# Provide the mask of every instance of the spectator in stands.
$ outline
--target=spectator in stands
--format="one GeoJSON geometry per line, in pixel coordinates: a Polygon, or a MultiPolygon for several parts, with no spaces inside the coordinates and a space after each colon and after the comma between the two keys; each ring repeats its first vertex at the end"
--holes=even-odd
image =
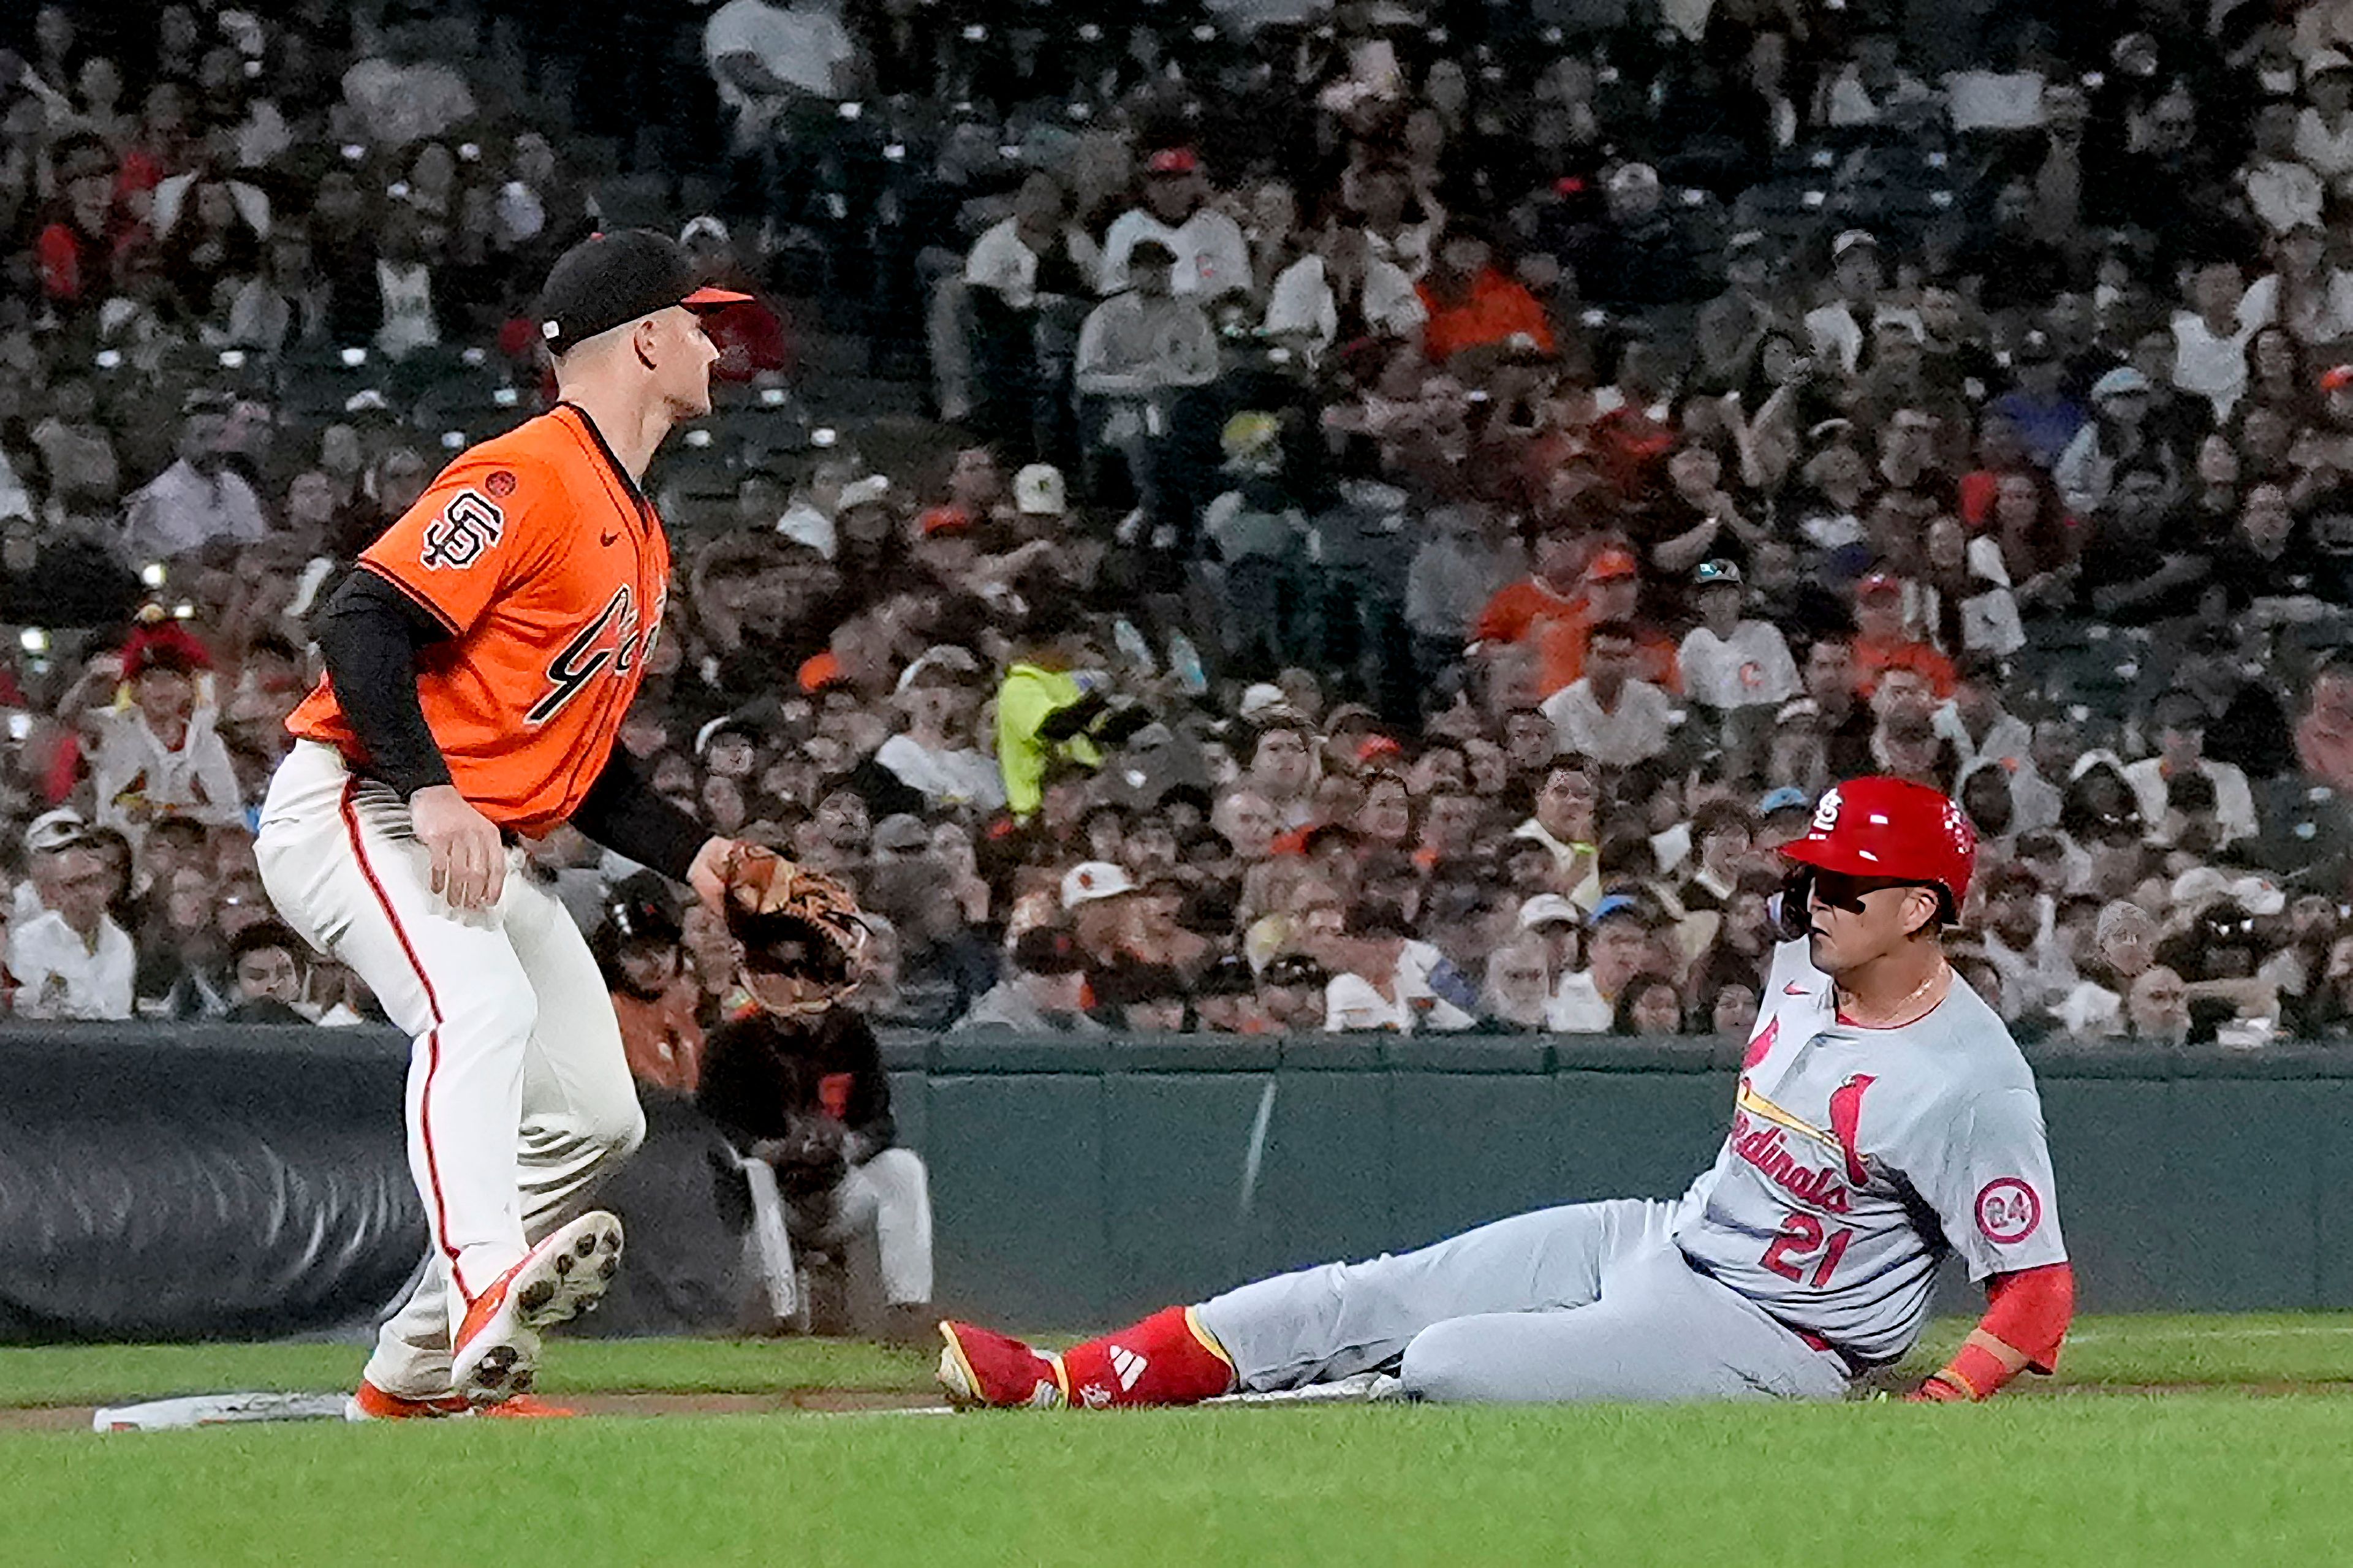
{"type": "Polygon", "coordinates": [[[1584,908],[1591,908],[1601,897],[1599,859],[1600,790],[1587,763],[1565,760],[1546,769],[1534,800],[1534,813],[1514,829],[1513,837],[1540,846],[1552,857],[1546,889],[1561,892],[1584,908]]]}
{"type": "MultiPolygon", "coordinates": [[[[1413,637],[1413,662],[1417,673],[1429,685],[1457,665],[1483,612],[1512,578],[1522,556],[1516,542],[1505,542],[1493,510],[1476,501],[1461,501],[1434,507],[1423,519],[1426,538],[1416,550],[1407,574],[1403,617],[1413,637]]],[[[1565,535],[1555,564],[1570,574],[1570,594],[1574,594],[1575,552],[1565,535]]],[[[1546,584],[1530,591],[1540,595],[1539,604],[1556,599],[1564,610],[1571,600],[1546,584]]]]}
{"type": "Polygon", "coordinates": [[[1839,128],[1871,127],[1915,121],[1932,110],[1934,95],[1926,84],[1902,65],[1900,41],[1894,30],[1880,23],[1858,30],[1852,41],[1852,55],[1829,86],[1827,123],[1839,128]]]}
{"type": "Polygon", "coordinates": [[[147,912],[135,932],[134,1011],[144,1017],[191,1017],[218,1014],[228,1005],[221,984],[227,963],[227,947],[216,928],[214,879],[206,866],[192,863],[174,867],[153,851],[161,839],[150,833],[150,863],[163,859],[145,901],[147,912]]]}
{"type": "Polygon", "coordinates": [[[1632,552],[1609,544],[1590,554],[1582,576],[1583,584],[1576,614],[1545,618],[1533,629],[1536,653],[1535,682],[1539,695],[1548,696],[1582,677],[1592,627],[1606,622],[1619,622],[1631,627],[1636,643],[1638,678],[1668,690],[1679,687],[1675,642],[1658,628],[1643,606],[1644,582],[1640,563],[1632,552]]]}
{"type": "MultiPolygon", "coordinates": [[[[1770,711],[1799,694],[1799,684],[1794,661],[1781,630],[1767,621],[1747,616],[1743,575],[1736,562],[1720,559],[1703,563],[1693,574],[1691,599],[1700,623],[1686,634],[1678,650],[1678,666],[1690,698],[1746,734],[1750,728],[1746,716],[1750,710],[1770,711]]],[[[1734,729],[1723,731],[1727,744],[1735,740],[1734,729]]]]}
{"type": "Polygon", "coordinates": [[[437,346],[441,341],[439,286],[428,256],[422,215],[411,198],[390,199],[385,208],[375,264],[376,324],[371,337],[375,349],[390,360],[398,361],[422,349],[437,346]]]}
{"type": "Polygon", "coordinates": [[[303,957],[310,950],[290,930],[275,921],[262,921],[240,931],[228,949],[229,971],[234,988],[224,1021],[236,1024],[308,1025],[313,1022],[297,1008],[304,992],[303,957]]]}
{"type": "Polygon", "coordinates": [[[1274,837],[1284,829],[1274,804],[1254,789],[1243,786],[1227,790],[1218,797],[1210,821],[1237,861],[1247,864],[1263,860],[1271,852],[1274,837]]]}
{"type": "Polygon", "coordinates": [[[859,508],[886,504],[892,489],[888,477],[867,474],[864,460],[853,453],[834,453],[818,458],[772,524],[778,535],[812,550],[829,562],[840,555],[839,526],[841,513],[859,508]]]}
{"type": "Polygon", "coordinates": [[[1673,1036],[1683,1032],[1683,1005],[1675,981],[1663,973],[1649,973],[1637,975],[1626,984],[1614,1007],[1610,1032],[1617,1035],[1651,1037],[1673,1036]]]}
{"type": "Polygon", "coordinates": [[[1516,1032],[1536,1032],[1545,1030],[1552,984],[1546,946],[1541,939],[1530,936],[1494,951],[1489,957],[1480,996],[1480,1010],[1486,1027],[1516,1032]]]}
{"type": "Polygon", "coordinates": [[[1850,228],[1832,240],[1831,298],[1807,312],[1803,320],[1812,353],[1819,361],[1833,363],[1850,375],[1860,366],[1868,338],[1883,319],[1917,328],[1916,318],[1900,308],[1882,302],[1885,276],[1878,240],[1870,231],[1850,228]]]}
{"type": "Polygon", "coordinates": [[[2240,170],[2239,181],[2256,219],[2275,237],[2299,226],[2319,225],[2327,189],[2321,176],[2295,156],[2299,112],[2294,101],[2274,100],[2257,108],[2250,129],[2254,155],[2240,170]]]}
{"type": "Polygon", "coordinates": [[[1801,675],[1806,696],[1782,708],[1778,721],[1785,727],[1793,721],[1807,721],[1822,739],[1826,766],[1837,777],[1852,777],[1869,772],[1869,741],[1876,718],[1859,697],[1862,678],[1859,670],[1855,638],[1846,635],[1819,637],[1809,648],[1801,675]]]}
{"type": "Polygon", "coordinates": [[[963,274],[972,310],[976,385],[984,401],[975,412],[978,428],[998,439],[1051,453],[1059,449],[1083,301],[1092,300],[1103,273],[1103,253],[1090,234],[1072,219],[1068,192],[1052,174],[1039,171],[1027,178],[1015,196],[1012,214],[979,235],[965,259],[963,274]]]}
{"type": "Polygon", "coordinates": [[[2214,807],[2220,835],[2215,847],[2254,835],[2259,829],[2252,795],[2245,774],[2236,767],[2203,756],[2206,715],[2197,699],[2186,692],[2171,692],[2158,700],[2150,715],[2158,746],[2158,754],[2126,765],[2123,775],[2133,789],[2144,821],[2156,824],[2165,818],[2168,782],[2183,774],[2199,773],[2211,782],[2216,798],[2214,807]]]}
{"type": "Polygon", "coordinates": [[[1276,709],[1264,711],[1250,741],[1246,783],[1250,792],[1271,805],[1279,831],[1295,830],[1308,826],[1316,819],[1315,795],[1320,773],[1311,730],[1295,714],[1276,709]]]}
{"type": "Polygon", "coordinates": [[[269,530],[250,483],[231,464],[226,444],[228,428],[228,408],[221,399],[199,396],[184,414],[176,461],[129,498],[121,552],[130,562],[167,561],[191,552],[217,539],[249,543],[262,540],[269,530]]]}
{"type": "Polygon", "coordinates": [[[1529,290],[1496,267],[1492,243],[1481,226],[1463,219],[1451,222],[1438,242],[1430,268],[1417,286],[1426,317],[1421,349],[1431,363],[1444,366],[1466,351],[1526,349],[1550,353],[1556,340],[1542,307],[1529,290]]]}
{"type": "Polygon", "coordinates": [[[2083,600],[2100,618],[2123,625],[2140,626],[2189,615],[2195,610],[2207,586],[2211,565],[2205,541],[2193,534],[2163,468],[2145,465],[2119,469],[2106,504],[2090,521],[2080,563],[2083,600]]]}
{"type": "Polygon", "coordinates": [[[1549,1005],[1547,1021],[1553,1030],[1572,1033],[1609,1033],[1614,1028],[1619,1003],[1652,956],[1651,917],[1637,898],[1624,894],[1610,894],[1595,906],[1588,924],[1588,967],[1562,975],[1549,1005]]]}
{"type": "Polygon", "coordinates": [[[1351,910],[1343,930],[1312,929],[1302,940],[1303,950],[1332,974],[1325,994],[1327,1032],[1385,1030],[1410,1034],[1425,1030],[1450,1032],[1470,1029],[1476,1025],[1476,991],[1437,947],[1405,935],[1399,912],[1371,906],[1351,910]]]}
{"type": "Polygon", "coordinates": [[[1726,914],[1739,892],[1755,847],[1756,826],[1753,815],[1737,801],[1718,799],[1701,806],[1693,814],[1691,830],[1694,850],[1675,895],[1684,915],[1678,927],[1688,958],[1694,960],[1715,945],[1726,914]]]}
{"type": "Polygon", "coordinates": [[[2328,256],[2326,231],[2317,224],[2301,224],[2273,238],[2269,247],[2274,270],[2250,285],[2238,310],[2240,317],[2257,327],[2282,325],[2296,343],[2316,350],[2353,339],[2353,278],[2328,256]]]}
{"type": "Polygon", "coordinates": [[[2297,757],[2306,776],[2344,795],[2353,794],[2353,672],[2334,665],[2323,668],[2314,679],[2307,708],[2295,732],[2297,757]]]}
{"type": "Polygon", "coordinates": [[[2306,105],[2297,115],[2294,145],[2297,159],[2319,174],[2339,198],[2353,193],[2348,178],[2353,178],[2353,59],[2334,49],[2322,49],[2306,56],[2303,66],[2306,105]]]}
{"type": "Polygon", "coordinates": [[[2040,470],[2050,473],[2092,417],[2067,384],[2067,368],[2058,344],[2049,332],[2039,327],[2024,331],[2012,353],[2013,386],[1989,404],[1988,414],[1999,416],[2018,436],[2025,458],[2040,470]]]}
{"type": "Polygon", "coordinates": [[[1258,976],[1257,1008],[1271,1032],[1292,1034],[1312,1033],[1323,1029],[1328,1016],[1327,995],[1333,978],[1317,961],[1304,953],[1281,953],[1269,960],[1258,976]]]}
{"type": "Polygon", "coordinates": [[[1997,868],[1986,884],[1983,942],[1986,954],[2002,979],[2002,993],[1997,1004],[2004,1017],[2012,1020],[2041,1015],[2065,997],[2077,981],[2060,949],[2053,931],[2052,905],[2036,873],[2021,864],[1997,868]]]}
{"type": "Polygon", "coordinates": [[[789,128],[788,117],[797,104],[841,99],[850,91],[856,49],[836,10],[818,3],[775,5],[766,0],[729,0],[713,12],[704,28],[703,52],[722,102],[733,115],[733,143],[740,153],[762,148],[789,128]]]}
{"type": "Polygon", "coordinates": [[[1412,342],[1427,313],[1411,278],[1401,267],[1377,255],[1365,229],[1335,217],[1317,231],[1313,247],[1275,277],[1261,329],[1264,335],[1315,365],[1337,346],[1352,350],[1370,340],[1412,342]]]}
{"type": "Polygon", "coordinates": [[[1546,700],[1542,710],[1554,724],[1560,752],[1619,769],[1651,759],[1665,750],[1680,715],[1665,690],[1634,676],[1639,656],[1635,628],[1622,621],[1597,623],[1589,631],[1585,675],[1546,700]]]}
{"type": "Polygon", "coordinates": [[[2151,384],[2138,370],[2127,364],[2107,372],[2090,389],[2094,416],[2074,437],[2058,460],[2052,476],[2067,508],[2080,517],[2095,511],[2106,501],[2119,465],[2147,462],[2180,469],[2185,456],[2154,445],[2148,419],[2152,407],[2151,384]]]}
{"type": "Polygon", "coordinates": [[[1170,966],[1130,962],[1104,970],[1090,979],[1096,1004],[1091,1013],[1097,1020],[1126,1036],[1185,1033],[1193,1015],[1182,975],[1170,966]]]}
{"type": "Polygon", "coordinates": [[[1068,1034],[1099,1037],[1108,1032],[1084,1011],[1087,955],[1069,931],[1041,924],[1023,931],[1011,944],[1008,974],[953,1026],[957,1032],[1003,1029],[1029,1034],[1068,1034]]]}
{"type": "Polygon", "coordinates": [[[2135,1041],[2150,1045],[2179,1047],[2188,1043],[2192,1025],[2188,989],[2181,976],[2171,969],[2161,965],[2150,968],[2133,979],[2125,1006],[2125,1033],[2135,1041]]]}
{"type": "Polygon", "coordinates": [[[1005,783],[995,761],[976,746],[973,729],[981,703],[979,663],[967,649],[944,645],[930,649],[907,666],[897,681],[895,702],[905,716],[906,729],[882,744],[874,760],[906,786],[921,793],[931,809],[972,808],[991,811],[1006,804],[1005,783]]]}
{"type": "Polygon", "coordinates": [[[2247,344],[2261,323],[2249,320],[2244,308],[2246,290],[2242,268],[2232,261],[2214,261],[2200,267],[2190,279],[2188,309],[2173,317],[2175,356],[2173,384],[2182,392],[2208,398],[2217,424],[2228,421],[2247,384],[2247,344]]]}
{"type": "Polygon", "coordinates": [[[436,58],[440,13],[420,0],[397,0],[382,13],[378,48],[357,60],[343,76],[343,96],[373,147],[391,153],[420,142],[442,139],[474,119],[479,108],[463,73],[446,58],[436,58]]]}
{"type": "Polygon", "coordinates": [[[328,328],[328,289],[315,269],[308,236],[299,228],[280,227],[272,233],[263,251],[261,267],[234,283],[225,320],[216,335],[220,346],[254,349],[274,356],[291,347],[317,348],[326,342],[328,328]]]}
{"type": "Polygon", "coordinates": [[[19,1017],[47,1019],[127,1019],[132,1016],[136,955],[130,938],[106,911],[117,877],[79,824],[69,821],[37,826],[26,841],[42,909],[27,918],[22,913],[8,925],[7,969],[16,983],[15,1011],[19,1017]]]}
{"type": "Polygon", "coordinates": [[[1080,332],[1073,372],[1074,387],[1082,397],[1097,400],[1089,448],[1118,452],[1148,517],[1159,515],[1156,494],[1158,440],[1167,424],[1176,393],[1209,383],[1218,372],[1216,331],[1198,297],[1173,294],[1171,281],[1177,254],[1161,239],[1145,236],[1134,240],[1122,255],[1118,272],[1125,287],[1090,312],[1080,332]]]}
{"type": "Polygon", "coordinates": [[[1255,286],[1249,247],[1237,222],[1210,201],[1210,189],[1198,156],[1190,147],[1167,147],[1148,154],[1140,203],[1112,222],[1103,244],[1101,291],[1111,296],[1141,284],[1135,273],[1137,247],[1156,246],[1170,271],[1161,290],[1210,303],[1227,295],[1250,293],[1255,286]]]}
{"type": "Polygon", "coordinates": [[[1090,860],[1075,866],[1062,877],[1060,890],[1060,905],[1071,934],[1092,969],[1103,970],[1143,958],[1137,948],[1135,925],[1140,900],[1138,886],[1123,867],[1112,861],[1090,860]]]}
{"type": "Polygon", "coordinates": [[[1571,253],[1579,297],[1622,310],[1671,307],[1706,298],[1716,282],[1712,258],[1678,205],[1671,203],[1659,170],[1645,163],[1629,162],[1613,170],[1605,183],[1607,222],[1593,243],[1571,253]]]}
{"type": "Polygon", "coordinates": [[[762,280],[740,258],[734,238],[723,220],[706,213],[690,220],[679,236],[701,283],[750,297],[701,312],[698,319],[721,353],[711,373],[717,381],[769,388],[783,386],[794,366],[793,350],[779,309],[766,297],[762,280]]]}
{"type": "Polygon", "coordinates": [[[69,693],[61,716],[81,727],[93,747],[92,770],[97,824],[127,833],[136,844],[152,820],[169,814],[204,824],[232,824],[243,820],[241,790],[218,728],[219,713],[209,702],[199,702],[200,682],[209,682],[209,658],[193,639],[169,625],[139,637],[122,658],[93,659],[89,675],[69,693]],[[125,708],[101,707],[92,698],[112,702],[116,679],[128,683],[132,703],[125,708]]]}
{"type": "Polygon", "coordinates": [[[146,239],[144,229],[118,205],[114,158],[96,137],[62,142],[54,152],[54,178],[59,195],[54,214],[38,234],[37,247],[43,296],[54,307],[73,315],[91,313],[111,294],[123,257],[146,239]]]}

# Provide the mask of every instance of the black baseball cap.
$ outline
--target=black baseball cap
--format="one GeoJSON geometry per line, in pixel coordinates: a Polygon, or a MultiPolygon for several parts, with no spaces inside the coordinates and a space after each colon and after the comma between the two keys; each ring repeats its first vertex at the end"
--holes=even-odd
{"type": "Polygon", "coordinates": [[[593,235],[568,249],[553,267],[540,297],[541,332],[551,353],[565,353],[589,339],[673,305],[699,309],[745,301],[751,295],[697,285],[695,269],[683,248],[669,237],[647,229],[631,229],[593,235]]]}

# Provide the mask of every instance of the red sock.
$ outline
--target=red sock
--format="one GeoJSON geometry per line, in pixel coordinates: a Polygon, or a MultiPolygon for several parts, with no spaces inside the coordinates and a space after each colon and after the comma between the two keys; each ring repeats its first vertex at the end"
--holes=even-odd
{"type": "Polygon", "coordinates": [[[1071,1405],[1084,1408],[1191,1404],[1223,1394],[1234,1388],[1234,1369],[1208,1333],[1197,1323],[1189,1307],[1169,1307],[1114,1333],[1071,1348],[1060,1356],[1071,1405]]]}

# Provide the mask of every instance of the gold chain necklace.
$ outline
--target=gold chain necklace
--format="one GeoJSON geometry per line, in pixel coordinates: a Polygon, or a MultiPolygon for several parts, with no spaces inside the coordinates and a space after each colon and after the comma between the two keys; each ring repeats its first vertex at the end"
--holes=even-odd
{"type": "MultiPolygon", "coordinates": [[[[1909,1010],[1913,1005],[1926,996],[1935,986],[1951,974],[1950,965],[1941,960],[1921,984],[1894,1004],[1887,1013],[1900,1023],[1913,1021],[1909,1010]]],[[[1851,1016],[1853,1011],[1849,1000],[1852,994],[1842,992],[1840,1012],[1851,1016]]],[[[1880,1026],[1897,1026],[1893,1024],[1880,1026]]]]}

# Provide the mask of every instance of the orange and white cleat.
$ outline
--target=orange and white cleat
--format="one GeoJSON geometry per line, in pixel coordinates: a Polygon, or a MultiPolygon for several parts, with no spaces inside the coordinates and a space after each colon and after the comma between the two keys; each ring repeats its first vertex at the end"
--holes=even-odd
{"type": "Polygon", "coordinates": [[[1069,1404],[1058,1361],[1011,1337],[969,1324],[942,1321],[938,1330],[944,1343],[935,1375],[949,1403],[957,1408],[1063,1408],[1069,1404]]]}
{"type": "Polygon", "coordinates": [[[447,1418],[467,1415],[470,1408],[464,1399],[453,1394],[425,1399],[414,1399],[388,1393],[364,1378],[345,1402],[344,1417],[349,1422],[447,1418]]]}
{"type": "Polygon", "coordinates": [[[623,1244],[622,1226],[617,1215],[595,1210],[571,1221],[543,1239],[470,1304],[453,1342],[452,1389],[470,1405],[491,1405],[530,1390],[541,1349],[540,1331],[568,1321],[596,1304],[617,1272],[623,1244]]]}

